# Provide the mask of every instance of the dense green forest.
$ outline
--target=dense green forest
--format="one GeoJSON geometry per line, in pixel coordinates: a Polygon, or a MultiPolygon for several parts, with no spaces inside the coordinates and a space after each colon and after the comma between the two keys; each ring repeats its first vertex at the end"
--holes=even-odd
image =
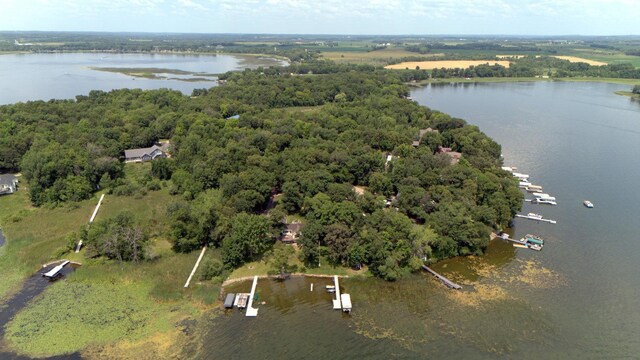
{"type": "MultiPolygon", "coordinates": [[[[307,266],[314,266],[321,255],[342,266],[368,265],[371,273],[390,281],[419,268],[420,263],[458,255],[480,254],[488,244],[490,231],[505,227],[520,208],[523,196],[510,174],[500,169],[501,146],[464,121],[429,109],[407,99],[408,92],[402,73],[365,66],[338,66],[324,61],[281,69],[276,68],[225,74],[226,85],[196,92],[200,95],[191,97],[169,90],[137,90],[93,91],[74,100],[20,103],[0,107],[0,170],[23,172],[33,204],[49,206],[87,198],[100,188],[121,196],[142,196],[162,185],[169,186],[175,200],[166,207],[172,222],[166,232],[176,251],[187,252],[207,244],[221,248],[225,267],[232,268],[258,258],[271,249],[287,215],[303,218],[300,255],[307,266]],[[171,139],[172,158],[153,162],[151,173],[137,183],[123,177],[123,149],[148,146],[161,139],[171,139]],[[450,156],[437,150],[442,146],[463,153],[459,163],[453,165],[450,156]],[[420,129],[432,128],[419,137],[420,129]]],[[[141,260],[147,234],[123,216],[85,235],[95,256],[141,260]],[[103,235],[116,228],[120,238],[103,235]],[[125,247],[128,242],[134,243],[135,249],[125,247]],[[124,245],[124,255],[116,251],[124,245]]]]}

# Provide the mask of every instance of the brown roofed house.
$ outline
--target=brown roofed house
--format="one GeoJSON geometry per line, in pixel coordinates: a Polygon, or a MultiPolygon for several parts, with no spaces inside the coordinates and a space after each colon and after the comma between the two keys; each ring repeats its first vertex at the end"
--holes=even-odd
{"type": "Polygon", "coordinates": [[[301,231],[303,224],[299,222],[294,222],[290,224],[286,224],[286,228],[282,232],[280,239],[283,243],[288,244],[292,244],[296,243],[301,231]]]}

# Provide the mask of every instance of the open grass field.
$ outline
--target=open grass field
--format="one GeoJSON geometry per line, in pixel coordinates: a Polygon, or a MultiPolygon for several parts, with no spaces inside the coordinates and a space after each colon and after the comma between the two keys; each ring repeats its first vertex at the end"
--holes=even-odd
{"type": "Polygon", "coordinates": [[[475,66],[483,64],[487,64],[492,65],[499,64],[506,67],[509,67],[509,61],[497,61],[475,60],[445,60],[443,61],[432,61],[402,62],[402,63],[385,66],[386,69],[415,69],[418,65],[420,69],[429,70],[440,68],[467,68],[471,66],[475,66]]]}
{"type": "Polygon", "coordinates": [[[66,244],[66,236],[71,233],[80,229],[81,225],[86,224],[97,202],[97,197],[77,204],[50,209],[32,207],[28,198],[28,191],[24,185],[14,194],[0,197],[0,223],[7,240],[0,253],[0,272],[2,276],[0,283],[0,299],[16,290],[24,279],[38,270],[43,264],[55,259],[56,252],[66,244]]]}
{"type": "Polygon", "coordinates": [[[384,49],[372,51],[368,51],[364,48],[360,51],[337,51],[329,50],[321,52],[321,56],[326,59],[334,61],[338,63],[353,63],[377,65],[386,65],[389,61],[405,57],[414,56],[437,57],[442,56],[442,54],[435,54],[421,55],[417,53],[407,51],[402,48],[389,47],[384,49]]]}

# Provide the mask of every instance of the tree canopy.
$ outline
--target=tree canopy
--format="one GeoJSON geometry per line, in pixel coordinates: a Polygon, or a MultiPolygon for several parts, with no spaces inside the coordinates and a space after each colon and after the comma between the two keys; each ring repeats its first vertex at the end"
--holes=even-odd
{"type": "Polygon", "coordinates": [[[168,180],[174,199],[166,208],[171,222],[166,232],[176,251],[187,252],[208,244],[221,247],[224,266],[229,269],[259,258],[272,248],[284,214],[301,216],[305,225],[300,236],[301,254],[306,266],[315,266],[321,256],[336,264],[347,266],[367,265],[375,275],[392,281],[419,267],[422,261],[483,252],[491,230],[506,227],[524,198],[510,174],[501,170],[500,145],[466,122],[429,109],[406,98],[409,94],[403,73],[367,67],[312,61],[285,68],[271,68],[224,74],[225,84],[189,97],[171,90],[136,90],[94,91],[73,101],[30,102],[0,107],[0,170],[21,170],[28,181],[32,203],[38,205],[87,199],[99,187],[117,187],[123,176],[123,151],[128,148],[149,146],[161,139],[171,139],[173,157],[152,163],[151,176],[168,180]],[[463,154],[456,164],[443,147],[463,154]]]}

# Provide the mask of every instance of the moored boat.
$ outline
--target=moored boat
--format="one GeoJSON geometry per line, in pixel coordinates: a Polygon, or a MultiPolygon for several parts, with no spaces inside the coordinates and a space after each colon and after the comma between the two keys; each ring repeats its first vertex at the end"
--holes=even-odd
{"type": "Polygon", "coordinates": [[[525,190],[529,192],[539,192],[543,191],[543,190],[542,186],[532,184],[525,187],[525,190]]]}
{"type": "Polygon", "coordinates": [[[542,204],[557,205],[556,201],[555,201],[550,198],[537,198],[530,201],[534,204],[542,204]]]}
{"type": "Polygon", "coordinates": [[[524,241],[531,244],[544,245],[544,240],[541,238],[537,236],[529,234],[527,234],[526,236],[521,239],[524,241]]]}
{"type": "Polygon", "coordinates": [[[534,244],[530,244],[529,243],[528,248],[533,250],[540,251],[542,250],[542,246],[540,245],[534,244]]]}

